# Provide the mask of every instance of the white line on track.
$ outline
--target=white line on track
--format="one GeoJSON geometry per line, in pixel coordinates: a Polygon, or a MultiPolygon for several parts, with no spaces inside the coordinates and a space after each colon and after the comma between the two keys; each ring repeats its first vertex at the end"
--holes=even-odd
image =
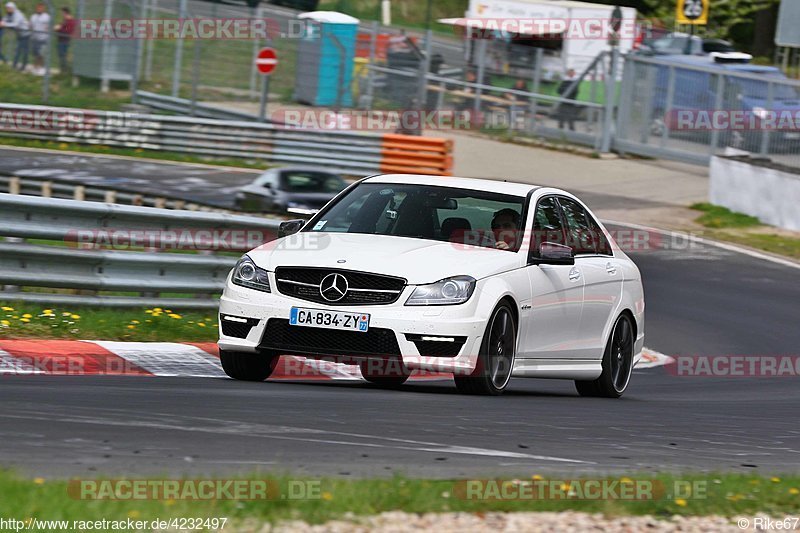
{"type": "MultiPolygon", "coordinates": [[[[721,242],[700,237],[692,236],[692,241],[721,249],[738,253],[759,259],[764,260],[785,266],[800,269],[800,263],[765,253],[732,244],[721,242]]],[[[603,220],[603,224],[620,226],[657,233],[669,236],[682,233],[682,232],[671,230],[665,230],[632,223],[608,220],[603,220]]]]}

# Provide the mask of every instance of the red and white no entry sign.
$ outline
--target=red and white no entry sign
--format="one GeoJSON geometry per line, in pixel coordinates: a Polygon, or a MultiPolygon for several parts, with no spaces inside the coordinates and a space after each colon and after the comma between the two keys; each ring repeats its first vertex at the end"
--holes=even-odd
{"type": "Polygon", "coordinates": [[[266,75],[271,73],[274,70],[278,63],[276,49],[267,47],[260,50],[256,60],[256,66],[259,72],[266,75]]]}

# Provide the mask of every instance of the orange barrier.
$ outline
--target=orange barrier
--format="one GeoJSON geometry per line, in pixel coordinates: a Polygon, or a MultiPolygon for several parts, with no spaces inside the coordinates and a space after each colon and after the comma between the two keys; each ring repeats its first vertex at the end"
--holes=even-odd
{"type": "Polygon", "coordinates": [[[453,159],[452,155],[453,145],[452,140],[428,137],[422,137],[398,134],[384,134],[382,139],[380,168],[381,172],[439,175],[452,175],[453,159]]]}

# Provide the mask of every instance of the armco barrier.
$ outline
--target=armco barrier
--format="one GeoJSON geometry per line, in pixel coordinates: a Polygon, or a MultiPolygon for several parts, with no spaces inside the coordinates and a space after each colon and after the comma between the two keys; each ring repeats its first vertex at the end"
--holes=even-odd
{"type": "Polygon", "coordinates": [[[0,242],[0,283],[8,289],[0,292],[0,300],[21,300],[43,302],[122,306],[158,305],[185,308],[216,308],[217,302],[213,296],[221,292],[227,275],[236,260],[237,255],[212,255],[217,251],[242,251],[275,238],[279,224],[277,220],[226,214],[204,213],[0,194],[0,236],[12,237],[9,242],[0,242]],[[125,247],[127,238],[134,239],[136,235],[158,236],[166,241],[166,236],[187,235],[204,243],[201,253],[174,253],[167,250],[167,246],[156,244],[152,251],[143,251],[140,245],[136,251],[83,248],[95,242],[106,243],[110,234],[120,236],[114,243],[125,247]],[[40,288],[82,290],[84,294],[25,292],[20,288],[40,288]],[[53,245],[28,244],[17,239],[38,239],[54,241],[53,245]],[[187,297],[161,297],[162,293],[187,297]],[[131,291],[142,296],[130,296],[131,291]]]}
{"type": "Polygon", "coordinates": [[[452,167],[451,144],[443,139],[334,130],[314,130],[245,121],[230,121],[190,117],[116,112],[9,104],[0,104],[0,137],[149,150],[185,153],[207,156],[259,159],[276,164],[315,165],[357,176],[383,172],[390,167],[402,172],[439,175],[449,175],[452,167]]]}

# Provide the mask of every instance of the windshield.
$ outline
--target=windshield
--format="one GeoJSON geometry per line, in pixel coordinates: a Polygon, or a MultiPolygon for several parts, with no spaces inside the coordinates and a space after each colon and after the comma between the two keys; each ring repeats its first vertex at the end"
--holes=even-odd
{"type": "Polygon", "coordinates": [[[322,172],[304,171],[286,171],[281,173],[280,181],[282,190],[289,192],[296,192],[300,193],[305,192],[312,193],[316,192],[327,193],[338,193],[346,187],[346,183],[337,175],[322,172]]]}
{"type": "Polygon", "coordinates": [[[343,232],[408,237],[457,243],[516,251],[519,247],[525,198],[488,192],[435,186],[395,184],[362,183],[315,218],[315,222],[309,231],[320,232],[343,232]]]}

